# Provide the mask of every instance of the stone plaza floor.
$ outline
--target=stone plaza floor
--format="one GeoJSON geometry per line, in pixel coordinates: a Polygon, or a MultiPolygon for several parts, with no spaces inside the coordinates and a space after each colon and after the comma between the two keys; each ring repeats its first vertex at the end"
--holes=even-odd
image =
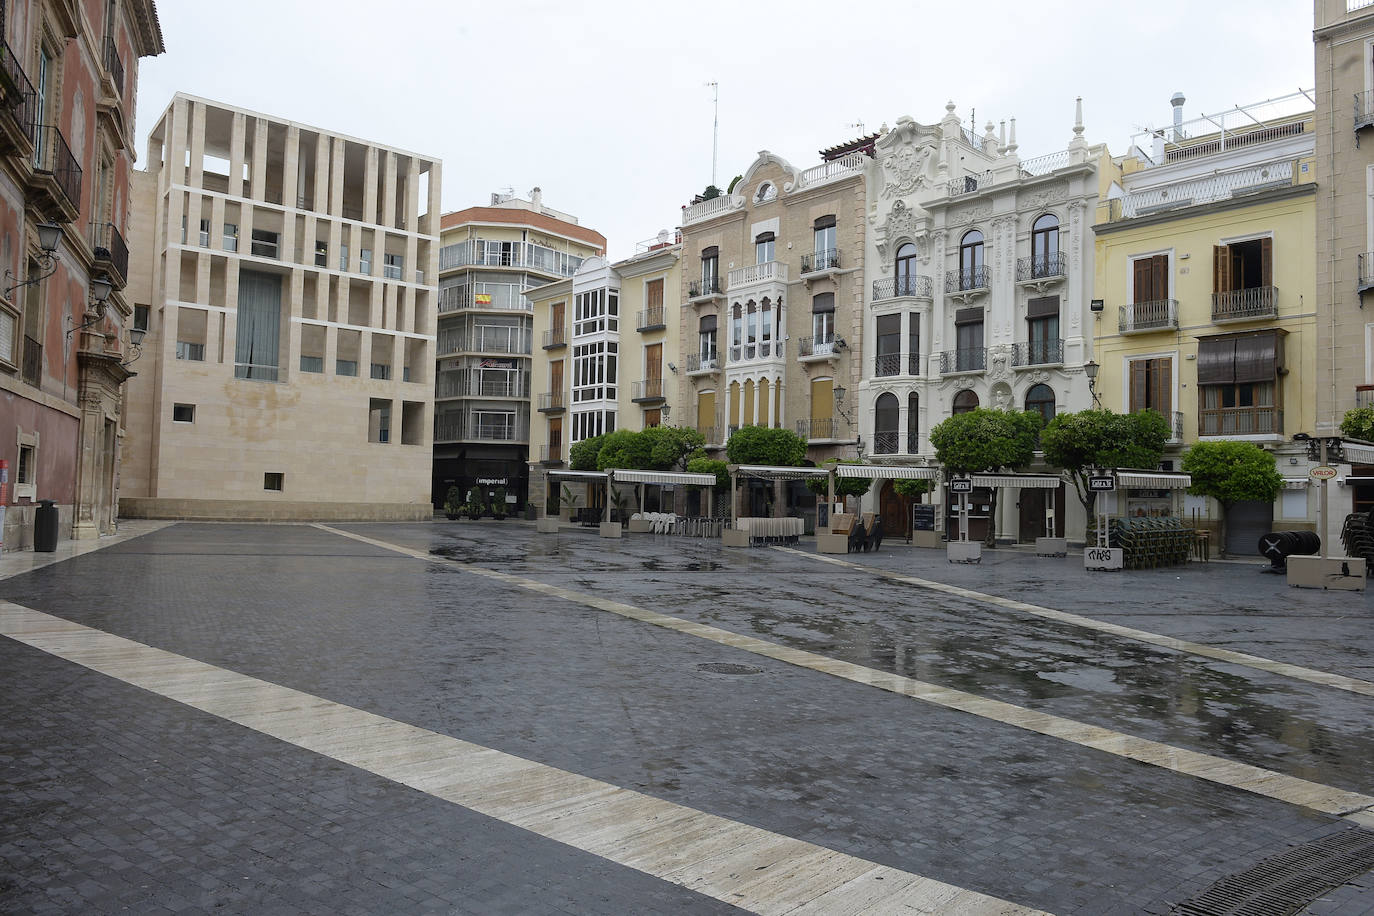
{"type": "Polygon", "coordinates": [[[1256,560],[1120,573],[1085,573],[1081,560],[996,549],[972,567],[888,539],[880,553],[820,557],[811,545],[723,549],[718,542],[644,534],[613,540],[570,528],[549,536],[515,520],[410,524],[253,525],[144,523],[99,543],[0,557],[0,912],[499,913],[1166,913],[1225,882],[1231,896],[1267,892],[1253,869],[1302,854],[1330,887],[1298,869],[1287,912],[1374,914],[1374,597],[1293,589],[1256,560]]]}

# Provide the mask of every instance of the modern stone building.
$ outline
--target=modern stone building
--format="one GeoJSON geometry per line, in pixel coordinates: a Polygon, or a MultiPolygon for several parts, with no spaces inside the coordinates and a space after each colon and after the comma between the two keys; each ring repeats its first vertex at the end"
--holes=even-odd
{"type": "MultiPolygon", "coordinates": [[[[1274,503],[1238,503],[1227,516],[1227,552],[1254,555],[1259,536],[1271,530],[1315,528],[1315,505],[1308,492],[1306,447],[1292,442],[1293,433],[1315,431],[1322,363],[1331,355],[1320,342],[1318,264],[1313,237],[1321,189],[1315,179],[1323,160],[1314,157],[1312,93],[1303,92],[1185,121],[1183,95],[1174,95],[1174,125],[1139,135],[1119,161],[1121,173],[1096,211],[1096,296],[1106,305],[1097,322],[1098,393],[1103,406],[1119,413],[1151,408],[1169,418],[1173,435],[1163,459],[1173,470],[1193,442],[1243,439],[1273,452],[1289,485],[1274,503]]],[[[1146,487],[1117,494],[1117,512],[1133,515],[1173,513],[1180,509],[1170,494],[1146,487]]],[[[1188,496],[1182,508],[1204,528],[1215,528],[1221,510],[1205,498],[1188,496]]]]}
{"type": "MultiPolygon", "coordinates": [[[[868,455],[878,463],[921,465],[935,462],[929,431],[948,416],[981,407],[1038,411],[1047,422],[1058,412],[1083,410],[1092,404],[1083,367],[1092,357],[1093,238],[1088,226],[1100,193],[1107,150],[1085,142],[1080,102],[1065,149],[1028,159],[1019,157],[1015,119],[998,129],[989,121],[980,135],[961,123],[952,101],[939,124],[923,125],[905,116],[876,140],[876,163],[869,173],[870,231],[867,242],[864,323],[865,355],[858,403],[868,455]]],[[[999,540],[1031,542],[1045,533],[1046,509],[1052,510],[1057,537],[1065,534],[1066,508],[1069,537],[1082,537],[1082,507],[1066,505],[1064,489],[1010,487],[994,502],[989,491],[974,492],[969,536],[980,540],[992,524],[999,540]],[[977,510],[996,505],[996,516],[977,510]]],[[[865,500],[896,531],[905,530],[910,508],[889,481],[879,481],[865,500]]]]}
{"type": "Polygon", "coordinates": [[[443,504],[448,488],[456,485],[464,495],[478,483],[489,493],[500,487],[521,506],[528,498],[527,460],[531,459],[531,354],[534,349],[533,310],[525,291],[572,275],[587,258],[605,253],[605,236],[578,224],[578,218],[543,205],[541,190],[535,187],[527,201],[508,194],[493,194],[489,206],[468,208],[442,216],[439,286],[435,448],[433,458],[432,498],[436,507],[443,504]]]}
{"type": "Polygon", "coordinates": [[[208,100],[177,94],[150,134],[146,171],[134,175],[135,250],[128,295],[146,314],[148,334],[128,398],[128,436],[119,509],[123,515],[192,518],[429,518],[440,169],[439,160],[208,100]]]}
{"type": "Polygon", "coordinates": [[[0,485],[0,541],[7,550],[31,546],[38,500],[53,500],[58,511],[60,537],[90,538],[113,531],[124,421],[120,406],[131,357],[128,332],[134,320],[133,298],[128,293],[133,128],[140,59],[165,50],[153,0],[112,0],[94,5],[54,0],[16,0],[0,7],[0,258],[5,272],[0,289],[0,459],[8,464],[9,490],[0,485]]]}

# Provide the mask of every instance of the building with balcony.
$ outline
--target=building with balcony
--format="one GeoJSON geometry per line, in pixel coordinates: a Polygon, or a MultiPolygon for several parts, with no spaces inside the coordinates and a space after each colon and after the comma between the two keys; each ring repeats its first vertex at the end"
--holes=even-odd
{"type": "Polygon", "coordinates": [[[535,335],[529,290],[573,275],[587,258],[605,253],[605,237],[579,224],[577,218],[544,205],[539,187],[526,200],[507,194],[493,194],[489,205],[452,212],[442,216],[439,256],[438,326],[432,497],[436,506],[442,505],[449,487],[456,486],[464,493],[479,483],[491,493],[499,486],[520,506],[527,500],[532,401],[547,391],[532,386],[532,354],[566,353],[567,339],[535,335]]]}
{"type": "Polygon", "coordinates": [[[146,172],[135,173],[133,246],[137,252],[127,290],[148,330],[138,376],[128,386],[126,449],[119,509],[124,515],[189,518],[429,518],[440,187],[439,160],[209,100],[177,94],[150,133],[146,172]]]}
{"type": "Polygon", "coordinates": [[[121,473],[120,451],[125,434],[124,384],[131,374],[130,330],[139,324],[141,313],[126,286],[129,276],[133,125],[140,59],[164,52],[161,29],[153,0],[114,0],[98,4],[77,4],[60,0],[11,0],[0,5],[0,230],[4,275],[0,290],[0,459],[9,465],[9,486],[0,486],[3,545],[9,550],[32,546],[34,512],[40,500],[53,500],[58,511],[60,537],[91,538],[113,531],[121,473]]]}
{"type": "Polygon", "coordinates": [[[589,257],[572,277],[531,291],[536,337],[545,340],[564,340],[566,345],[546,346],[535,356],[531,375],[536,391],[536,418],[531,427],[529,461],[530,492],[535,502],[557,489],[549,486],[548,472],[569,466],[569,448],[578,441],[622,429],[638,430],[659,425],[682,425],[676,381],[685,369],[679,337],[681,293],[681,246],[671,233],[664,231],[656,238],[639,244],[635,256],[611,264],[603,257],[589,257]]]}
{"type": "MultiPolygon", "coordinates": [[[[1174,434],[1164,459],[1175,463],[1194,441],[1242,438],[1275,452],[1283,473],[1295,482],[1273,505],[1241,505],[1228,520],[1228,551],[1253,555],[1260,532],[1311,525],[1305,486],[1306,450],[1292,446],[1292,433],[1313,430],[1318,395],[1315,232],[1318,189],[1315,179],[1313,96],[1309,90],[1185,121],[1183,95],[1173,96],[1173,126],[1136,135],[1096,213],[1096,296],[1104,305],[1097,318],[1098,395],[1104,407],[1120,412],[1152,408],[1168,417],[1174,434]]],[[[1219,510],[1201,498],[1189,497],[1189,507],[1215,521],[1219,510]]]]}
{"type": "MultiPolygon", "coordinates": [[[[1056,412],[1084,410],[1092,402],[1083,368],[1092,356],[1093,239],[1088,227],[1109,159],[1105,147],[1084,141],[1081,103],[1076,107],[1071,136],[1063,150],[1025,160],[1019,156],[1014,119],[997,130],[990,121],[981,135],[964,126],[951,102],[939,123],[925,125],[903,116],[877,139],[868,192],[871,226],[865,257],[864,355],[858,405],[867,454],[876,462],[919,465],[935,461],[929,431],[946,417],[982,406],[1040,412],[1047,422],[1056,412]]],[[[1031,541],[1045,533],[1046,508],[1053,508],[1058,535],[1067,522],[1070,537],[1082,536],[1081,508],[1065,504],[1064,492],[1037,488],[998,500],[997,537],[1011,541],[1031,541]]],[[[864,500],[886,519],[904,520],[908,507],[889,482],[880,481],[864,500]]]]}
{"type": "MultiPolygon", "coordinates": [[[[730,435],[741,426],[754,425],[792,429],[809,442],[808,458],[815,461],[854,453],[859,431],[853,411],[835,407],[834,390],[857,387],[864,353],[862,311],[866,197],[865,177],[872,164],[872,135],[822,152],[820,165],[800,170],[772,152],[761,152],[728,194],[689,205],[682,210],[683,306],[680,327],[685,369],[678,382],[686,424],[704,433],[709,447],[719,458],[730,435]]],[[[807,511],[815,502],[798,484],[795,508],[807,511]]]]}

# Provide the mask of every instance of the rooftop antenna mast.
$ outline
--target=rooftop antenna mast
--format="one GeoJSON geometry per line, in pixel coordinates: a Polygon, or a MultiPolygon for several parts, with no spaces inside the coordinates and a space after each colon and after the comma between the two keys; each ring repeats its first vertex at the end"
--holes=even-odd
{"type": "Polygon", "coordinates": [[[718,129],[718,82],[710,81],[704,85],[713,89],[713,140],[711,186],[716,187],[717,171],[718,129]]]}
{"type": "Polygon", "coordinates": [[[865,126],[862,120],[855,121],[857,122],[847,124],[846,128],[853,129],[857,128],[860,136],[863,136],[865,132],[865,126]]]}

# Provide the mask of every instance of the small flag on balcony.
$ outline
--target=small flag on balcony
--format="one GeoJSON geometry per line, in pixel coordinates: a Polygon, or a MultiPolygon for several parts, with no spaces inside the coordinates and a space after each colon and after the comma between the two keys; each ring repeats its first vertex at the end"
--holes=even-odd
{"type": "Polygon", "coordinates": [[[491,294],[477,293],[474,297],[475,303],[479,305],[487,305],[491,304],[492,300],[491,294]]]}

